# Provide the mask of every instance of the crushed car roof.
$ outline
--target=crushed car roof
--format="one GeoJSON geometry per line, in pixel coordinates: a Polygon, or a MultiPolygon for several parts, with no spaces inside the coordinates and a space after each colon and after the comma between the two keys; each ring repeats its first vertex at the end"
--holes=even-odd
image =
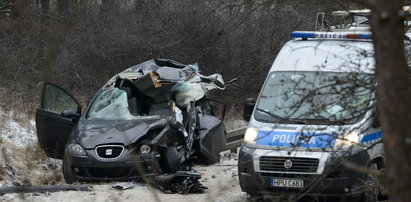
{"type": "MultiPolygon", "coordinates": [[[[153,98],[160,94],[164,94],[166,92],[176,92],[183,91],[183,94],[187,94],[188,89],[191,89],[189,94],[193,96],[189,99],[197,100],[204,96],[205,93],[213,89],[225,90],[225,85],[222,76],[219,74],[214,74],[207,76],[201,75],[197,64],[186,65],[169,59],[153,59],[131,67],[117,74],[108,81],[103,88],[113,87],[119,79],[126,79],[132,81],[139,90],[146,95],[153,98]]],[[[176,96],[177,105],[182,106],[186,105],[188,99],[184,96],[180,96],[176,96]]]]}

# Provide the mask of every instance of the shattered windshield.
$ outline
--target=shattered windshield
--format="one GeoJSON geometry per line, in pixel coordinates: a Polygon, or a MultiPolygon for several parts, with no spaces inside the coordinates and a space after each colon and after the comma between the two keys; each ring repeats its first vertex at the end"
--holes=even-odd
{"type": "Polygon", "coordinates": [[[87,117],[90,119],[118,120],[128,120],[136,118],[136,116],[132,116],[128,108],[127,93],[123,90],[113,87],[109,87],[109,88],[102,90],[95,100],[90,109],[87,117]]]}
{"type": "Polygon", "coordinates": [[[305,124],[353,124],[360,120],[366,113],[371,100],[373,79],[372,75],[363,73],[322,72],[272,72],[269,76],[269,78],[262,91],[255,114],[257,120],[273,122],[295,121],[305,124]]]}
{"type": "Polygon", "coordinates": [[[139,119],[143,116],[163,116],[165,117],[176,116],[177,111],[182,111],[176,108],[176,106],[182,109],[187,108],[188,104],[202,99],[208,91],[215,89],[225,90],[225,85],[221,75],[217,74],[213,74],[208,76],[200,75],[198,67],[195,63],[194,65],[188,65],[181,69],[163,66],[161,67],[151,66],[151,69],[146,69],[140,72],[145,66],[141,67],[135,66],[132,73],[130,69],[119,74],[118,77],[113,77],[102,91],[98,95],[92,104],[86,118],[91,119],[116,120],[124,120],[139,119]]]}

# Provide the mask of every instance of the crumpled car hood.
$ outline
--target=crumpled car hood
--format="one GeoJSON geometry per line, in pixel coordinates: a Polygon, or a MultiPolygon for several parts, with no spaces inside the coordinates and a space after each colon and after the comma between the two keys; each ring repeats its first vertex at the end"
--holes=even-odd
{"type": "Polygon", "coordinates": [[[158,128],[166,126],[169,122],[168,118],[164,118],[157,116],[153,117],[145,117],[145,118],[128,121],[85,121],[79,122],[77,133],[75,140],[78,143],[86,149],[94,149],[96,146],[106,144],[122,144],[125,146],[132,144],[136,142],[142,137],[146,135],[149,130],[158,128]]]}

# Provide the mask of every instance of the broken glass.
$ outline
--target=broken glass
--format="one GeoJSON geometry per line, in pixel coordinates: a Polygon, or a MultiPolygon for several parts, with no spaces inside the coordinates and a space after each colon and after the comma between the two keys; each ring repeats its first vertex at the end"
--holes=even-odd
{"type": "Polygon", "coordinates": [[[93,104],[88,114],[88,118],[93,119],[116,120],[127,120],[133,119],[137,118],[131,114],[128,108],[127,93],[123,90],[113,87],[109,87],[101,92],[96,99],[93,104]]]}

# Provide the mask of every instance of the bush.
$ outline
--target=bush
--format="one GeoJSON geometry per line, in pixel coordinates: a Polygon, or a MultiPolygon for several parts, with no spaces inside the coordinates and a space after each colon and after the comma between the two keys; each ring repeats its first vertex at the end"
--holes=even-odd
{"type": "Polygon", "coordinates": [[[198,62],[203,74],[221,73],[226,80],[238,78],[237,84],[215,96],[222,97],[229,104],[239,103],[246,97],[256,97],[274,58],[282,44],[289,39],[289,33],[293,30],[305,30],[313,28],[316,12],[332,9],[334,2],[324,1],[303,1],[261,0],[257,1],[241,0],[230,0],[222,2],[217,0],[193,1],[186,0],[157,2],[144,0],[124,1],[103,1],[104,5],[99,5],[94,1],[73,2],[68,12],[59,13],[53,9],[45,10],[31,1],[14,1],[11,18],[0,18],[0,28],[5,31],[0,33],[0,69],[2,73],[0,77],[1,95],[0,106],[27,111],[32,114],[39,102],[41,81],[50,81],[61,85],[75,94],[83,104],[87,103],[97,90],[114,74],[128,67],[153,58],[169,58],[185,63],[193,63],[198,62]]]}

